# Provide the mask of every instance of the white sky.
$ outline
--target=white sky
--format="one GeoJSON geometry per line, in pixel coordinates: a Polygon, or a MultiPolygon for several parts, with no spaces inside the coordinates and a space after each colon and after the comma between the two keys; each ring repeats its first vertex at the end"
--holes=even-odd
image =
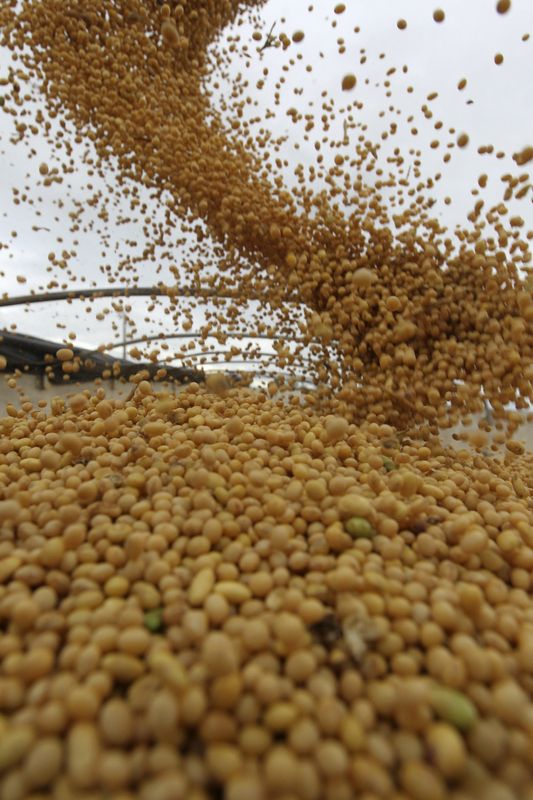
{"type": "MultiPolygon", "coordinates": [[[[302,123],[293,126],[285,111],[293,105],[306,114],[310,103],[319,111],[325,90],[337,111],[354,98],[365,104],[355,122],[368,125],[367,137],[376,142],[392,120],[399,126],[397,135],[390,139],[390,149],[398,146],[407,159],[410,147],[423,150],[423,173],[426,177],[442,170],[443,179],[432,194],[439,200],[433,210],[438,219],[451,228],[463,224],[476,199],[471,193],[481,172],[489,176],[487,189],[481,194],[487,207],[503,197],[502,173],[520,174],[510,155],[533,142],[533,39],[521,41],[526,32],[533,34],[533,1],[513,0],[511,12],[503,17],[495,12],[495,0],[442,0],[446,21],[438,26],[431,17],[435,4],[421,0],[345,0],[347,9],[340,17],[333,13],[335,2],[316,1],[313,13],[308,12],[309,2],[270,0],[261,10],[265,33],[275,21],[275,34],[304,30],[305,41],[286,50],[269,48],[259,57],[249,23],[236,27],[225,36],[240,34],[240,46],[248,44],[251,65],[247,68],[244,55],[234,54],[233,76],[242,70],[253,88],[265,65],[271,71],[264,91],[253,93],[258,106],[250,106],[250,116],[271,116],[263,125],[276,137],[287,136],[282,152],[288,163],[282,174],[290,187],[296,163],[312,164],[316,155],[312,142],[322,134],[318,125],[306,143],[302,123]],[[454,149],[451,164],[442,164],[446,143],[456,137],[447,133],[449,128],[469,132],[471,145],[462,151],[454,149]],[[342,76],[353,71],[359,80],[356,89],[348,95],[340,90],[342,76]],[[438,98],[429,104],[434,118],[426,121],[420,109],[430,92],[438,92],[438,98]],[[280,75],[286,79],[279,108],[274,106],[273,87],[280,75]],[[490,144],[507,154],[505,158],[477,154],[477,147],[490,144]],[[390,67],[398,68],[391,80],[391,98],[386,97],[383,82],[390,67]],[[505,63],[498,67],[492,62],[495,52],[504,53],[505,63]],[[287,72],[282,68],[300,52],[303,57],[287,72]],[[399,31],[395,23],[401,16],[409,22],[406,31],[399,31]],[[392,105],[403,113],[390,112],[383,120],[378,114],[392,105]],[[469,80],[465,91],[459,92],[456,85],[463,76],[469,80]],[[429,150],[429,142],[436,137],[442,141],[438,150],[429,150]],[[337,38],[345,39],[346,53],[338,54],[337,38]],[[433,127],[437,120],[444,122],[440,135],[433,127]],[[409,132],[413,124],[420,130],[416,138],[409,132]],[[454,198],[450,206],[443,204],[445,195],[454,198]],[[365,49],[366,63],[361,65],[361,48],[365,49]],[[405,76],[400,69],[406,63],[410,69],[405,76]],[[303,86],[303,96],[293,93],[303,86]],[[415,123],[405,121],[411,113],[415,123]]],[[[138,231],[117,224],[121,213],[129,213],[125,199],[121,211],[110,207],[109,240],[103,243],[97,229],[69,233],[72,198],[86,202],[101,184],[80,161],[82,149],[74,149],[77,170],[60,185],[44,188],[37,168],[42,160],[60,169],[64,157],[43,141],[31,139],[29,144],[12,145],[13,118],[0,112],[0,245],[0,294],[18,295],[40,290],[53,278],[70,289],[109,284],[100,267],[107,263],[113,270],[126,251],[141,253],[144,246],[138,231]],[[77,251],[70,261],[73,278],[57,271],[46,272],[50,251],[59,255],[62,249],[77,251]],[[13,190],[26,191],[35,204],[13,205],[13,190]],[[138,248],[127,248],[126,239],[139,239],[138,248]],[[34,224],[51,230],[33,231],[34,224]],[[30,158],[29,147],[35,148],[36,154],[30,158]]],[[[98,323],[76,303],[0,309],[0,327],[63,342],[70,329],[77,333],[77,344],[89,347],[121,339],[121,317],[114,310],[98,323]]],[[[168,330],[162,311],[146,312],[148,299],[130,300],[140,335],[168,330]]],[[[140,269],[139,285],[174,281],[165,266],[157,275],[152,262],[140,269]]],[[[533,228],[533,194],[510,205],[510,211],[525,218],[525,230],[533,228]]],[[[186,259],[195,260],[194,242],[188,237],[185,244],[169,243],[177,264],[186,259]]],[[[345,149],[323,151],[331,161],[336,152],[353,153],[359,129],[353,130],[345,149]]],[[[342,139],[342,113],[328,132],[332,139],[342,139]]],[[[147,195],[148,214],[155,220],[162,219],[161,211],[147,195]]],[[[0,76],[6,73],[9,54],[0,52],[0,76]]],[[[117,187],[111,164],[107,185],[117,187]]],[[[385,147],[377,161],[387,170],[385,147]]],[[[194,312],[194,327],[202,324],[202,313],[194,312]]],[[[98,301],[97,306],[111,308],[109,301],[98,301]]],[[[221,86],[222,93],[228,96],[228,86],[221,86]]]]}

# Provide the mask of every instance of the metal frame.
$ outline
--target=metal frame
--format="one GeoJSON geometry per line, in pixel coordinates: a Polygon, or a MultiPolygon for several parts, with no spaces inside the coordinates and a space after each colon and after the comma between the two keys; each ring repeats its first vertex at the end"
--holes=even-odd
{"type": "MultiPolygon", "coordinates": [[[[173,287],[163,286],[130,286],[64,290],[5,297],[0,297],[0,308],[51,302],[67,301],[68,302],[109,298],[120,298],[124,299],[138,297],[196,298],[201,297],[229,300],[239,298],[238,293],[229,291],[221,292],[212,289],[198,290],[192,287],[173,287]]],[[[94,352],[106,352],[122,347],[124,359],[126,361],[126,346],[170,339],[190,339],[199,338],[202,334],[198,332],[184,332],[173,334],[161,334],[138,337],[113,343],[94,352]]],[[[281,338],[288,342],[306,344],[304,337],[287,336],[273,336],[266,334],[250,334],[233,331],[223,333],[227,338],[276,341],[281,338]]],[[[182,362],[204,358],[208,364],[224,366],[224,362],[213,361],[212,356],[223,356],[229,354],[231,350],[215,350],[197,353],[188,353],[181,356],[182,362]]],[[[235,359],[225,362],[228,368],[233,364],[249,364],[251,367],[253,362],[270,361],[277,357],[277,353],[260,353],[255,355],[250,354],[250,359],[235,359]]],[[[287,300],[289,305],[303,305],[296,300],[287,300]]],[[[216,339],[216,333],[207,336],[216,339]]],[[[261,298],[250,298],[259,302],[261,298]]],[[[164,367],[165,359],[160,364],[164,367]]],[[[139,363],[139,368],[146,365],[139,363]]]]}

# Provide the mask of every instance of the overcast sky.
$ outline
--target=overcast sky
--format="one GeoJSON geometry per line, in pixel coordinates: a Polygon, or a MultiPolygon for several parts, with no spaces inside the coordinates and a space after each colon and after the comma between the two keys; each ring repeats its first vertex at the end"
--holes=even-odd
{"type": "MultiPolygon", "coordinates": [[[[289,165],[282,174],[290,187],[296,163],[314,163],[314,135],[306,143],[302,124],[293,126],[285,112],[294,105],[301,111],[319,110],[325,90],[337,109],[344,107],[349,94],[341,91],[342,76],[353,71],[359,82],[349,97],[364,103],[355,122],[368,125],[368,138],[376,140],[392,120],[400,126],[389,147],[398,147],[407,158],[410,147],[423,150],[423,174],[429,176],[442,170],[443,177],[433,194],[439,199],[433,214],[452,229],[463,222],[477,199],[470,194],[480,173],[488,174],[488,186],[482,196],[487,206],[502,199],[501,174],[519,172],[510,155],[533,142],[533,39],[522,41],[523,34],[533,31],[533,1],[513,0],[511,12],[504,16],[497,15],[493,0],[442,0],[447,19],[440,25],[432,20],[434,5],[426,0],[345,0],[347,9],[340,17],[333,13],[334,2],[317,1],[315,11],[309,12],[309,2],[270,0],[261,11],[265,32],[276,22],[274,33],[304,31],[305,40],[283,52],[270,47],[260,56],[249,24],[226,31],[226,36],[238,35],[248,45],[251,63],[245,74],[252,88],[266,65],[271,72],[265,89],[254,96],[259,106],[250,108],[250,116],[263,115],[268,108],[276,114],[265,123],[275,136],[287,136],[282,152],[289,165]],[[470,134],[470,147],[454,151],[450,165],[442,164],[449,127],[470,134]],[[492,144],[507,155],[504,159],[476,154],[478,146],[492,144]],[[282,75],[285,79],[282,105],[275,109],[273,99],[274,83],[282,75]],[[434,116],[428,121],[420,110],[430,92],[438,92],[438,97],[429,104],[434,116]],[[390,67],[398,68],[390,80],[390,98],[383,84],[390,67]],[[378,115],[390,106],[401,110],[401,116],[393,110],[384,120],[378,115]],[[395,23],[401,17],[408,22],[406,30],[400,32],[395,23]],[[504,63],[497,67],[493,60],[496,52],[504,54],[504,63]],[[346,52],[338,54],[338,37],[344,37],[346,52]],[[428,143],[440,137],[442,146],[432,151],[428,143]],[[461,93],[456,86],[461,77],[469,81],[461,93]],[[439,136],[433,125],[442,120],[444,134],[439,136]],[[286,73],[282,68],[295,58],[295,66],[286,73]],[[410,131],[415,124],[420,132],[415,138],[410,131]],[[444,205],[446,195],[454,199],[451,205],[444,205]],[[293,93],[300,86],[305,90],[302,96],[293,93]],[[366,63],[361,64],[361,49],[365,51],[366,63]],[[400,69],[408,64],[407,75],[400,69]]],[[[63,158],[43,141],[29,140],[36,153],[32,159],[25,144],[12,145],[13,118],[0,113],[0,155],[2,162],[0,201],[0,293],[25,294],[44,286],[53,277],[73,288],[107,285],[101,264],[115,265],[124,254],[125,240],[139,233],[117,225],[118,218],[129,209],[126,201],[116,210],[110,207],[109,242],[102,242],[98,229],[69,233],[69,212],[73,210],[72,197],[86,202],[100,184],[81,162],[63,184],[44,188],[37,168],[42,160],[59,168],[63,158]],[[47,271],[49,252],[61,253],[61,249],[77,251],[70,262],[75,278],[47,271]],[[34,205],[13,205],[13,188],[37,198],[34,205]]],[[[30,309],[0,308],[0,328],[11,328],[60,342],[73,330],[80,345],[91,347],[121,339],[121,319],[114,311],[98,322],[65,303],[34,305],[30,309]]],[[[146,313],[147,300],[131,300],[140,334],[164,330],[164,314],[146,313]]],[[[526,229],[533,228],[533,203],[530,195],[511,208],[526,221],[526,229]]],[[[148,286],[159,280],[172,281],[165,269],[157,276],[151,264],[141,274],[139,284],[148,286]]],[[[191,238],[176,246],[176,261],[194,255],[191,238]]],[[[332,138],[342,139],[342,112],[329,133],[332,138]]],[[[245,56],[234,54],[233,75],[244,69],[245,56]]],[[[5,74],[10,54],[0,52],[0,74],[5,74]]],[[[359,130],[352,131],[346,153],[352,153],[359,130]]],[[[162,213],[149,199],[149,212],[156,221],[162,213]]],[[[111,164],[107,181],[112,188],[116,184],[111,164]]],[[[386,146],[379,157],[385,169],[386,146]]],[[[195,324],[201,324],[201,314],[195,313],[195,324]]],[[[335,151],[325,152],[331,160],[335,151]]]]}

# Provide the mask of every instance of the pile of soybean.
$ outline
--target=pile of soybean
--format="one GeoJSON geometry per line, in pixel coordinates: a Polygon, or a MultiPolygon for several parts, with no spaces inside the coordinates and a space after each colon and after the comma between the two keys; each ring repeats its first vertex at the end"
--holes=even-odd
{"type": "Polygon", "coordinates": [[[221,397],[195,385],[174,396],[142,380],[129,401],[106,399],[103,389],[53,401],[50,413],[27,403],[1,420],[0,653],[0,790],[3,800],[82,799],[145,800],[338,800],[388,798],[400,800],[524,800],[533,796],[533,613],[530,576],[533,565],[532,456],[508,454],[505,461],[401,437],[391,426],[368,422],[356,427],[337,415],[318,416],[298,397],[288,401],[236,387],[221,397]]]}

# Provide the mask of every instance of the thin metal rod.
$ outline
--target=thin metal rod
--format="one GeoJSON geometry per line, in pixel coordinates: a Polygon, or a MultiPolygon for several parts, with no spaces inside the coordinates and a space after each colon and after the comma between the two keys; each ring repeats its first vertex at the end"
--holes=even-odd
{"type": "MultiPolygon", "coordinates": [[[[229,365],[236,363],[241,363],[260,362],[263,360],[271,361],[279,357],[277,353],[262,353],[258,354],[250,354],[249,358],[241,359],[232,358],[224,362],[229,365]]],[[[183,356],[183,363],[186,363],[188,359],[199,359],[204,358],[209,362],[211,356],[229,355],[233,352],[230,350],[214,350],[212,351],[202,351],[194,353],[188,353],[183,356]]],[[[174,359],[169,357],[168,361],[165,360],[159,363],[169,363],[174,359]]],[[[215,363],[221,363],[220,361],[215,363]]]]}
{"type": "MultiPolygon", "coordinates": [[[[233,352],[230,350],[215,350],[211,351],[202,351],[194,353],[188,353],[183,356],[184,363],[187,359],[207,357],[213,355],[228,355],[233,352]]],[[[246,363],[250,360],[258,361],[262,359],[273,359],[278,357],[278,354],[274,353],[262,353],[260,354],[250,354],[250,359],[243,359],[238,363],[246,363]]],[[[228,363],[232,363],[233,359],[227,362],[228,363]]],[[[176,360],[173,358],[169,358],[169,360],[176,360]]],[[[238,359],[234,361],[237,363],[238,359]]],[[[160,362],[165,364],[166,362],[160,362]]]]}
{"type": "MultiPolygon", "coordinates": [[[[177,339],[189,339],[198,338],[203,334],[199,333],[179,333],[175,334],[162,334],[140,337],[124,341],[113,343],[105,346],[105,351],[112,350],[122,346],[127,346],[160,340],[177,339]]],[[[244,339],[258,339],[274,341],[282,337],[284,341],[300,343],[305,342],[304,338],[298,337],[276,336],[272,336],[265,334],[247,334],[239,332],[222,332],[222,335],[229,338],[244,339]]],[[[206,338],[217,338],[217,333],[208,334],[206,338]]]]}
{"type": "Polygon", "coordinates": [[[127,316],[124,310],[123,312],[122,317],[122,328],[123,347],[122,349],[123,353],[122,357],[125,362],[127,358],[126,342],[127,320],[127,316]]]}
{"type": "Polygon", "coordinates": [[[239,296],[235,293],[223,293],[209,289],[197,291],[191,287],[160,287],[112,287],[61,291],[6,297],[0,298],[0,307],[48,302],[106,298],[111,297],[123,298],[140,296],[199,297],[197,296],[218,297],[226,299],[232,299],[239,296]]]}
{"type": "MultiPolygon", "coordinates": [[[[148,296],[152,297],[163,296],[174,298],[182,298],[186,297],[193,298],[203,297],[225,299],[239,299],[240,295],[238,291],[211,289],[198,289],[194,287],[183,287],[158,286],[154,287],[111,287],[87,289],[77,289],[6,297],[0,297],[0,307],[12,306],[47,302],[80,300],[91,299],[148,296]]],[[[302,305],[302,303],[295,300],[286,300],[287,305],[302,305]]],[[[251,297],[250,300],[261,301],[260,297],[251,297]]]]}

